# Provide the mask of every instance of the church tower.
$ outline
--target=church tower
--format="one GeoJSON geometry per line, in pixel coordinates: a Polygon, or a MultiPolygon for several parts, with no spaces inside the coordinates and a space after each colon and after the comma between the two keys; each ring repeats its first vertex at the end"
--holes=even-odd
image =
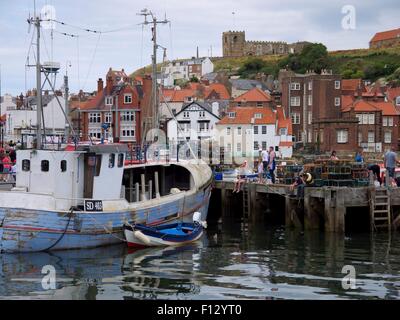
{"type": "Polygon", "coordinates": [[[229,32],[224,32],[222,36],[223,50],[223,56],[226,57],[240,57],[245,55],[245,32],[243,31],[227,31],[229,32]]]}

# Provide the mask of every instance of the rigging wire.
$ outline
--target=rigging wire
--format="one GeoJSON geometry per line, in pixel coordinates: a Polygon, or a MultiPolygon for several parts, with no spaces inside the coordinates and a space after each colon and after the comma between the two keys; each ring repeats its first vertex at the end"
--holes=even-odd
{"type": "Polygon", "coordinates": [[[82,87],[82,91],[85,87],[88,79],[89,78],[93,63],[98,49],[99,41],[100,43],[101,34],[102,33],[100,33],[97,40],[96,44],[91,61],[89,65],[88,73],[87,74],[84,82],[82,87]]]}
{"type": "Polygon", "coordinates": [[[61,25],[66,26],[72,28],[78,29],[89,33],[100,34],[113,33],[126,30],[130,30],[135,28],[138,26],[134,25],[129,25],[127,26],[114,29],[102,31],[103,30],[98,30],[82,27],[75,25],[71,24],[61,21],[53,19],[48,19],[48,21],[51,21],[61,25]]]}

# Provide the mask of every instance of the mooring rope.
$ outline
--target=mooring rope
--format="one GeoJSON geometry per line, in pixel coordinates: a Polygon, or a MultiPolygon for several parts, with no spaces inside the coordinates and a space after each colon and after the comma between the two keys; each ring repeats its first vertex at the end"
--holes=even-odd
{"type": "Polygon", "coordinates": [[[71,208],[71,210],[69,212],[69,218],[66,226],[62,234],[56,242],[52,245],[46,249],[41,251],[48,251],[52,249],[54,247],[62,240],[65,235],[67,231],[71,220],[73,215],[73,208],[71,208]]]}

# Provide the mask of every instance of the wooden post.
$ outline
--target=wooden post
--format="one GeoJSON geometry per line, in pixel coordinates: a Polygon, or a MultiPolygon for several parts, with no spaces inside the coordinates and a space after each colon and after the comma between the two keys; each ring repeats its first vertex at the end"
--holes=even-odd
{"type": "Polygon", "coordinates": [[[375,231],[374,214],[375,203],[376,195],[376,191],[375,187],[370,187],[372,188],[369,188],[369,197],[370,203],[369,201],[370,219],[370,228],[371,232],[373,232],[375,231]]]}
{"type": "Polygon", "coordinates": [[[136,183],[135,186],[135,192],[136,202],[139,202],[140,200],[140,187],[139,183],[136,183]]]}
{"type": "Polygon", "coordinates": [[[141,201],[142,201],[146,200],[145,189],[145,175],[143,174],[141,174],[141,201]]]}
{"type": "Polygon", "coordinates": [[[305,193],[304,202],[304,226],[306,230],[319,229],[319,223],[318,208],[316,208],[315,202],[316,200],[310,196],[308,188],[305,188],[304,193],[305,193]]]}
{"type": "Polygon", "coordinates": [[[134,193],[133,186],[133,170],[130,170],[129,179],[129,201],[131,204],[134,200],[133,199],[133,191],[134,193]]]}
{"type": "Polygon", "coordinates": [[[297,210],[300,204],[300,199],[295,198],[291,198],[286,196],[285,199],[285,224],[287,228],[292,228],[292,227],[301,229],[302,228],[302,224],[299,218],[298,217],[297,210]]]}
{"type": "Polygon", "coordinates": [[[155,178],[154,176],[155,180],[155,194],[156,198],[160,198],[159,186],[159,182],[158,173],[157,170],[154,174],[155,178]]]}
{"type": "Polygon", "coordinates": [[[335,228],[334,227],[335,220],[334,222],[335,215],[334,214],[335,209],[335,205],[334,201],[335,193],[331,188],[324,188],[324,199],[325,199],[324,203],[324,207],[325,227],[325,231],[328,232],[334,232],[335,228]]]}
{"type": "Polygon", "coordinates": [[[337,190],[336,204],[335,219],[335,232],[340,233],[345,233],[345,217],[346,213],[345,200],[345,195],[346,189],[341,188],[337,190]]]}
{"type": "Polygon", "coordinates": [[[149,198],[150,200],[153,199],[152,186],[152,180],[149,180],[149,198]]]}

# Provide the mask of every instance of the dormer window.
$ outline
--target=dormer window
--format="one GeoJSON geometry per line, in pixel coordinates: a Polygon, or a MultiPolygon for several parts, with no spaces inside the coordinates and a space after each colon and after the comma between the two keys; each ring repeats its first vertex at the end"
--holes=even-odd
{"type": "Polygon", "coordinates": [[[262,119],[262,114],[260,113],[256,113],[255,115],[254,113],[254,118],[257,119],[262,119]]]}
{"type": "Polygon", "coordinates": [[[131,104],[132,102],[132,94],[125,94],[124,97],[124,104],[131,104]]]}
{"type": "Polygon", "coordinates": [[[105,105],[108,106],[112,106],[113,104],[113,97],[111,96],[107,96],[105,99],[105,105]]]}
{"type": "Polygon", "coordinates": [[[262,107],[263,105],[263,103],[261,102],[257,102],[256,105],[258,107],[262,107]]]}
{"type": "Polygon", "coordinates": [[[229,112],[228,115],[229,118],[235,118],[236,116],[236,112],[229,112]]]}

